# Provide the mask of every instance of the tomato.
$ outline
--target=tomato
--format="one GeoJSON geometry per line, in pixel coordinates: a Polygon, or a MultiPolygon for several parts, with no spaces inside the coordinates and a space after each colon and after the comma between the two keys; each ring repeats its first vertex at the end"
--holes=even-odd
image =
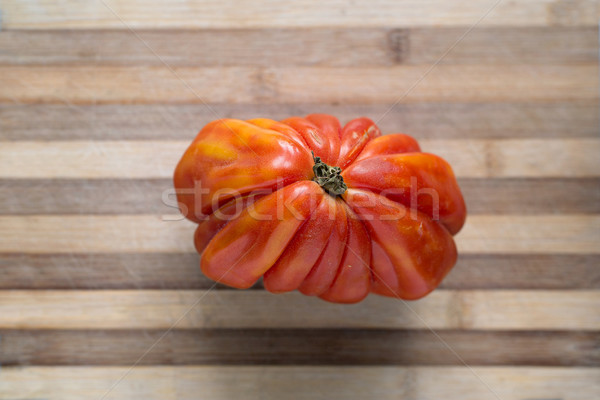
{"type": "Polygon", "coordinates": [[[202,129],[186,151],[176,168],[174,178],[180,209],[185,216],[198,224],[194,238],[196,249],[201,255],[201,270],[211,279],[236,288],[249,288],[262,277],[266,290],[276,293],[298,290],[305,295],[316,296],[331,302],[356,303],[371,293],[403,299],[419,299],[435,289],[457,261],[457,252],[453,237],[463,226],[466,216],[466,206],[451,167],[439,156],[422,152],[416,140],[405,134],[382,135],[375,123],[367,118],[356,118],[342,127],[334,116],[313,113],[305,117],[293,117],[279,122],[268,119],[239,120],[223,119],[211,122],[202,129]]]}

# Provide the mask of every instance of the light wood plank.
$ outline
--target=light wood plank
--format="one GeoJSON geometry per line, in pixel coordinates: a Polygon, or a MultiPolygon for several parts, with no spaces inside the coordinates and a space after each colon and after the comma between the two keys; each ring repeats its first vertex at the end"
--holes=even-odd
{"type": "MultiPolygon", "coordinates": [[[[208,289],[214,286],[214,282],[202,274],[199,267],[199,255],[195,253],[19,253],[0,253],[0,289],[208,289]]],[[[450,289],[600,289],[600,255],[585,254],[461,254],[457,264],[451,272],[442,282],[440,287],[450,289]]],[[[260,279],[253,287],[259,289],[263,287],[260,279]]],[[[214,289],[229,289],[225,286],[218,284],[214,289]]]]}
{"type": "Polygon", "coordinates": [[[258,98],[253,92],[259,89],[260,83],[259,73],[257,69],[239,67],[211,68],[177,68],[175,74],[165,67],[10,67],[0,67],[0,85],[4,89],[0,93],[0,102],[87,104],[122,103],[183,102],[187,101],[200,102],[205,101],[247,103],[258,98]],[[223,89],[223,82],[227,82],[228,91],[223,89]]]}
{"type": "Polygon", "coordinates": [[[305,115],[316,112],[327,113],[337,116],[343,123],[362,115],[378,121],[379,128],[385,133],[404,132],[421,139],[575,138],[582,137],[597,138],[600,124],[600,108],[597,101],[585,102],[531,103],[492,103],[488,104],[440,103],[400,104],[391,109],[391,104],[327,105],[301,104],[297,105],[285,104],[211,104],[207,107],[201,104],[113,105],[73,106],[60,104],[16,105],[0,104],[0,140],[140,140],[191,139],[204,125],[217,118],[226,117],[245,119],[264,117],[279,120],[295,115],[305,115]],[[379,118],[390,109],[384,118],[379,118]]]}
{"type": "MultiPolygon", "coordinates": [[[[186,220],[173,220],[177,215],[160,215],[82,216],[73,215],[51,216],[0,216],[0,253],[111,253],[122,252],[131,253],[194,252],[192,240],[195,224],[186,220]]],[[[473,215],[468,218],[465,226],[455,239],[460,253],[495,254],[507,253],[526,254],[544,253],[549,254],[598,254],[600,250],[600,215],[553,215],[531,216],[473,215]]]]}
{"type": "Polygon", "coordinates": [[[54,66],[44,67],[0,66],[0,102],[96,104],[117,103],[182,103],[223,102],[240,104],[255,103],[335,103],[355,104],[366,103],[406,103],[439,101],[448,102],[468,102],[598,100],[598,65],[439,65],[429,73],[430,65],[415,66],[338,68],[328,67],[283,67],[279,68],[239,67],[177,67],[170,71],[167,67],[54,66]]]}
{"type": "MultiPolygon", "coordinates": [[[[53,1],[47,0],[37,1],[28,0],[24,1],[5,1],[2,6],[4,29],[27,28],[123,28],[123,21],[133,28],[178,28],[301,27],[336,26],[352,27],[377,26],[449,26],[472,25],[481,19],[493,4],[488,1],[478,0],[457,4],[440,1],[421,2],[415,0],[398,2],[390,0],[355,1],[351,4],[343,1],[332,1],[324,4],[315,0],[303,0],[287,4],[267,0],[255,1],[245,0],[239,1],[232,7],[216,0],[206,0],[200,3],[187,0],[172,5],[156,0],[149,1],[133,0],[112,0],[83,4],[70,0],[53,1]],[[118,17],[113,14],[107,5],[111,7],[118,17]]],[[[519,0],[511,3],[501,3],[481,21],[480,25],[507,26],[592,25],[597,23],[598,5],[592,0],[585,0],[567,4],[555,3],[549,0],[519,0]]]]}
{"type": "MultiPolygon", "coordinates": [[[[177,163],[191,141],[57,141],[53,142],[31,141],[4,142],[0,150],[0,178],[170,178],[177,163]]],[[[547,140],[529,139],[503,140],[420,140],[423,151],[440,155],[451,164],[457,176],[461,178],[540,177],[597,177],[600,172],[600,139],[547,140]]]]}
{"type": "Polygon", "coordinates": [[[265,80],[276,82],[273,86],[275,93],[285,99],[290,99],[294,102],[336,102],[355,103],[362,99],[376,103],[398,101],[402,103],[440,101],[488,102],[493,101],[541,101],[572,100],[590,100],[598,98],[598,67],[583,65],[575,67],[557,66],[498,66],[446,65],[438,66],[426,75],[431,66],[427,65],[372,69],[362,68],[337,70],[335,73],[325,68],[304,69],[298,68],[273,69],[265,72],[265,80]]]}
{"type": "Polygon", "coordinates": [[[430,140],[421,142],[423,151],[440,155],[450,163],[458,177],[523,177],[594,176],[600,173],[600,140],[535,140],[507,139],[498,141],[488,140],[430,140]]]}
{"type": "Polygon", "coordinates": [[[127,252],[131,253],[140,252],[194,252],[192,240],[195,227],[193,223],[186,220],[173,221],[174,214],[163,218],[159,215],[117,216],[80,216],[29,216],[25,217],[9,216],[0,216],[0,235],[3,239],[0,243],[0,252],[46,253],[50,252],[63,253],[84,253],[97,252],[102,253],[127,252]]]}
{"type": "MultiPolygon", "coordinates": [[[[163,192],[172,188],[172,180],[168,178],[132,179],[111,178],[107,179],[10,179],[0,179],[0,215],[71,214],[90,214],[94,215],[117,214],[154,214],[169,213],[175,211],[163,202],[162,197],[163,192]]],[[[466,201],[469,214],[516,214],[538,215],[559,213],[568,214],[600,214],[600,178],[574,178],[503,178],[499,179],[479,178],[459,178],[459,185],[466,201]]]]}
{"type": "Polygon", "coordinates": [[[346,329],[260,329],[173,329],[157,343],[156,342],[164,334],[163,330],[89,330],[0,330],[0,361],[4,367],[22,365],[133,365],[147,349],[156,344],[138,365],[352,365],[464,365],[463,361],[469,365],[597,366],[600,362],[600,332],[552,331],[474,331],[446,330],[438,332],[438,338],[430,330],[346,329]],[[460,355],[460,359],[449,350],[448,346],[460,355]]]}
{"type": "Polygon", "coordinates": [[[145,177],[154,178],[158,177],[171,178],[175,167],[190,142],[176,141],[94,141],[46,142],[38,141],[34,142],[24,141],[4,143],[0,149],[0,176],[8,178],[26,178],[29,173],[31,177],[40,178],[73,178],[77,177],[94,178],[106,178],[110,177],[127,179],[145,177]]]}
{"type": "Polygon", "coordinates": [[[120,381],[105,399],[183,400],[190,399],[208,399],[213,400],[238,398],[251,399],[298,400],[329,399],[333,397],[352,399],[376,398],[384,400],[401,398],[408,400],[442,398],[450,400],[498,400],[549,399],[577,400],[597,398],[600,393],[600,368],[520,367],[476,367],[471,370],[465,367],[354,367],[250,366],[215,366],[157,367],[139,366],[129,371],[129,367],[34,367],[18,368],[4,367],[0,376],[0,398],[7,400],[41,398],[52,400],[71,400],[100,399],[119,379],[120,381]]]}
{"type": "MultiPolygon", "coordinates": [[[[210,29],[190,30],[171,29],[151,30],[137,30],[137,34],[170,66],[334,66],[338,67],[373,66],[387,66],[397,64],[432,64],[441,59],[441,64],[570,64],[597,63],[598,31],[597,27],[512,27],[476,28],[470,31],[451,52],[442,58],[444,54],[466,31],[467,27],[446,28],[442,27],[402,29],[354,27],[350,28],[223,29],[216,32],[210,29]]],[[[69,30],[10,30],[0,32],[0,63],[16,65],[161,65],[161,60],[127,29],[115,30],[81,30],[75,34],[69,30]]]]}
{"type": "Polygon", "coordinates": [[[39,291],[0,291],[0,329],[123,329],[258,328],[359,328],[509,330],[600,330],[600,291],[573,291],[464,291],[438,290],[421,300],[409,302],[372,295],[360,303],[352,305],[327,303],[319,299],[292,293],[276,295],[257,290],[185,291],[155,290],[39,291]]]}

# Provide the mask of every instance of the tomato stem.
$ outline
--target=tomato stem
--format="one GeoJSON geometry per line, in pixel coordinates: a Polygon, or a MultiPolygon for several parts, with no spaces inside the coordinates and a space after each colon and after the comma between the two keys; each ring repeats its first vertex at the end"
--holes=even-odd
{"type": "Polygon", "coordinates": [[[342,195],[347,189],[347,185],[345,184],[341,175],[341,167],[332,167],[322,162],[320,157],[315,156],[311,150],[314,162],[313,171],[315,176],[313,180],[318,183],[321,187],[329,193],[334,196],[342,195]]]}

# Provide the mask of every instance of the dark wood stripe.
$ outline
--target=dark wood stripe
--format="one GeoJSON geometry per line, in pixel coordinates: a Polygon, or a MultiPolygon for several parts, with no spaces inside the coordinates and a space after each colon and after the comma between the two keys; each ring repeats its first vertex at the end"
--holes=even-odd
{"type": "MultiPolygon", "coordinates": [[[[273,65],[284,66],[388,66],[398,64],[433,64],[467,31],[467,27],[436,27],[411,29],[335,28],[292,29],[178,30],[135,30],[138,35],[171,66],[218,66],[237,65],[269,67],[273,65]]],[[[461,40],[460,44],[443,58],[442,64],[500,63],[509,64],[583,63],[597,61],[598,33],[597,27],[494,27],[473,29],[461,40]]],[[[16,65],[161,65],[161,61],[127,30],[79,30],[75,33],[69,30],[11,30],[0,32],[0,63],[16,65]]]]}
{"type": "Polygon", "coordinates": [[[208,289],[214,284],[200,272],[199,265],[199,258],[197,254],[162,253],[154,254],[87,254],[0,254],[0,289],[7,289],[124,289],[128,288],[153,289],[195,288],[200,289],[208,289]]]}
{"type": "MultiPolygon", "coordinates": [[[[0,289],[209,289],[215,284],[203,275],[199,268],[199,256],[195,254],[163,253],[150,254],[0,254],[0,289]]],[[[457,265],[442,283],[441,288],[452,289],[600,289],[600,255],[487,255],[469,254],[460,256],[457,265]]],[[[259,281],[254,288],[263,288],[259,281]]],[[[217,284],[216,289],[227,288],[217,284]]]]}
{"type": "Polygon", "coordinates": [[[600,255],[554,255],[550,254],[530,255],[515,255],[511,254],[491,255],[464,254],[459,256],[458,263],[441,284],[441,288],[454,289],[592,289],[600,288],[600,255]]]}
{"type": "MultiPolygon", "coordinates": [[[[96,179],[92,180],[78,179],[0,179],[0,215],[67,214],[178,214],[173,193],[171,179],[96,179]]],[[[516,178],[494,179],[464,178],[459,180],[470,214],[521,214],[525,215],[562,213],[581,214],[600,214],[600,178],[516,178]]]]}
{"type": "MultiPolygon", "coordinates": [[[[390,33],[397,34],[397,30],[361,29],[245,29],[223,30],[202,29],[196,30],[136,30],[137,34],[170,66],[284,66],[311,65],[326,66],[393,65],[405,57],[408,47],[401,48],[387,38],[390,33]]],[[[7,49],[0,57],[0,62],[14,64],[41,64],[134,65],[162,65],[161,61],[127,30],[82,30],[75,33],[67,30],[33,31],[19,30],[0,32],[0,47],[7,49]]],[[[585,30],[580,30],[582,40],[586,35],[585,30]]]]}
{"type": "Polygon", "coordinates": [[[525,215],[540,214],[572,213],[583,214],[587,213],[592,214],[600,213],[600,178],[530,178],[476,179],[463,178],[458,180],[470,214],[521,214],[525,215]]]}
{"type": "MultiPolygon", "coordinates": [[[[163,140],[172,139],[191,140],[204,125],[213,120],[222,117],[244,119],[267,117],[278,120],[294,115],[304,115],[317,112],[335,115],[343,121],[347,121],[358,116],[368,116],[377,121],[392,105],[316,105],[255,104],[249,105],[213,104],[208,108],[202,105],[133,105],[129,104],[81,106],[57,105],[15,105],[5,104],[0,106],[0,140],[138,140],[142,139],[163,140]]],[[[489,104],[431,103],[397,105],[378,123],[384,133],[402,132],[409,133],[419,139],[434,138],[558,138],[597,137],[600,118],[598,102],[578,102],[539,104],[498,103],[489,104]]]]}
{"type": "Polygon", "coordinates": [[[168,179],[25,179],[2,179],[0,183],[0,215],[57,214],[178,214],[172,181],[168,179]],[[163,204],[163,193],[167,196],[170,206],[163,204]]]}
{"type": "MultiPolygon", "coordinates": [[[[598,26],[580,28],[564,27],[551,27],[547,28],[527,27],[516,28],[492,27],[472,30],[442,59],[441,63],[452,64],[490,63],[495,64],[539,64],[554,63],[565,64],[587,62],[597,62],[598,52],[598,26]]],[[[417,28],[409,30],[409,47],[407,61],[413,64],[432,64],[438,61],[444,54],[464,33],[467,29],[459,28],[417,28]]]]}
{"type": "MultiPolygon", "coordinates": [[[[251,329],[247,330],[172,330],[140,361],[139,365],[187,365],[198,364],[241,365],[245,364],[306,365],[463,365],[462,361],[453,354],[440,339],[429,331],[366,330],[284,330],[251,329]]],[[[165,332],[161,330],[74,331],[70,330],[0,330],[0,362],[3,366],[28,365],[132,365],[165,332]]],[[[487,331],[479,332],[457,331],[438,331],[438,335],[469,365],[596,366],[600,364],[600,332],[570,332],[560,331],[526,332],[487,331]]]]}

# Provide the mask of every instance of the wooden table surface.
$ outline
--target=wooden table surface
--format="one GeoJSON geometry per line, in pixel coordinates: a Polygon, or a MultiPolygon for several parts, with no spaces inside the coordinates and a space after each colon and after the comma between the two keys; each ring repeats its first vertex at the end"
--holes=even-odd
{"type": "Polygon", "coordinates": [[[168,2],[132,0],[53,1],[1,0],[0,68],[0,399],[460,399],[533,400],[600,399],[600,127],[598,81],[598,2],[593,0],[436,1],[359,0],[352,2],[245,0],[231,3],[214,0],[168,2]],[[363,115],[378,121],[384,132],[406,132],[420,139],[425,150],[439,153],[454,165],[470,211],[466,226],[457,237],[460,261],[439,289],[421,301],[405,302],[374,296],[357,305],[335,305],[294,293],[274,296],[257,287],[243,292],[215,286],[200,273],[192,242],[193,224],[177,219],[170,178],[177,160],[201,126],[218,117],[279,119],[313,112],[333,113],[343,121],[363,115]]]}

